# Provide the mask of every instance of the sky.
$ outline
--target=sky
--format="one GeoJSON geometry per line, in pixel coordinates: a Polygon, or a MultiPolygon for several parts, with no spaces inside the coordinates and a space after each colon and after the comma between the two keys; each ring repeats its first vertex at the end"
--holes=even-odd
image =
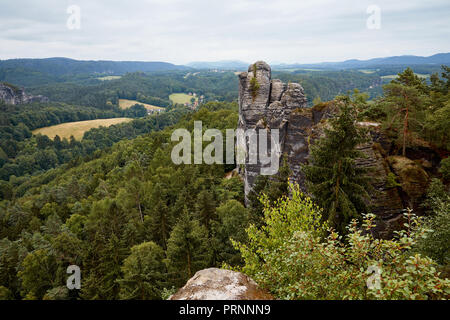
{"type": "Polygon", "coordinates": [[[270,63],[307,63],[361,59],[399,55],[416,55],[427,56],[442,52],[450,52],[450,0],[400,0],[396,1],[366,0],[267,0],[110,0],[106,1],[66,0],[0,0],[0,59],[62,57],[87,60],[163,61],[179,64],[198,61],[240,60],[246,62],[264,60],[270,63]]]}

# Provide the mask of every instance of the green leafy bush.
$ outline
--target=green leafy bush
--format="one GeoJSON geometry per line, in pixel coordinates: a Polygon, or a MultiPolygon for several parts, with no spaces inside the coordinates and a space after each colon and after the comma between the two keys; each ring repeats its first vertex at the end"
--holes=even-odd
{"type": "Polygon", "coordinates": [[[375,227],[374,223],[375,215],[371,214],[364,215],[364,221],[360,227],[354,219],[347,228],[349,232],[345,240],[335,230],[329,229],[328,236],[324,236],[326,224],[321,222],[321,210],[313,204],[311,199],[302,194],[297,186],[291,185],[293,199],[282,198],[272,206],[263,195],[261,200],[264,204],[265,224],[261,229],[251,225],[247,230],[249,242],[245,244],[234,242],[235,247],[239,249],[245,262],[245,266],[241,270],[280,299],[433,299],[444,298],[450,294],[450,280],[440,278],[432,259],[418,254],[412,255],[409,251],[419,238],[424,237],[428,230],[420,227],[420,220],[410,212],[405,214],[408,222],[404,225],[409,229],[397,233],[396,239],[390,240],[374,239],[370,231],[375,227]],[[369,269],[378,270],[380,276],[368,273],[369,269]]]}
{"type": "Polygon", "coordinates": [[[439,170],[439,171],[442,175],[444,179],[449,180],[450,180],[450,158],[446,158],[441,161],[441,167],[439,170]]]}
{"type": "Polygon", "coordinates": [[[427,192],[427,198],[423,205],[429,208],[429,215],[425,220],[423,226],[425,228],[433,230],[427,237],[421,239],[417,242],[416,247],[419,252],[432,258],[440,264],[448,267],[450,264],[450,195],[446,192],[445,187],[439,179],[433,178],[427,192]]]}

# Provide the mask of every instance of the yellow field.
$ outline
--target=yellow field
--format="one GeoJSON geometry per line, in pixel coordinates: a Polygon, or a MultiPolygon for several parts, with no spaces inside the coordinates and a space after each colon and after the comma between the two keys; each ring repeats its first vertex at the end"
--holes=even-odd
{"type": "Polygon", "coordinates": [[[164,109],[163,107],[155,106],[137,101],[136,100],[120,99],[119,100],[119,107],[122,109],[127,109],[131,107],[136,104],[140,104],[144,106],[147,110],[155,110],[164,109]]]}
{"type": "MultiPolygon", "coordinates": [[[[381,76],[382,79],[394,79],[398,77],[398,75],[396,74],[394,75],[389,75],[381,76]]],[[[415,75],[416,75],[420,78],[425,79],[430,76],[428,75],[430,74],[423,74],[415,73],[415,75]]]]}
{"type": "Polygon", "coordinates": [[[62,139],[65,138],[69,139],[72,134],[76,140],[81,140],[85,132],[93,128],[97,128],[101,126],[107,127],[116,124],[133,120],[132,118],[111,118],[109,119],[99,119],[83,121],[65,123],[47,127],[40,128],[33,131],[33,135],[34,134],[40,133],[47,136],[52,139],[57,135],[62,139]]]}
{"type": "Polygon", "coordinates": [[[122,77],[120,76],[106,76],[102,77],[98,77],[97,79],[102,81],[106,81],[119,79],[122,77]]]}
{"type": "Polygon", "coordinates": [[[196,102],[198,99],[198,97],[194,97],[184,93],[174,93],[169,96],[169,98],[173,103],[184,104],[186,103],[191,104],[191,98],[195,98],[196,102]]]}

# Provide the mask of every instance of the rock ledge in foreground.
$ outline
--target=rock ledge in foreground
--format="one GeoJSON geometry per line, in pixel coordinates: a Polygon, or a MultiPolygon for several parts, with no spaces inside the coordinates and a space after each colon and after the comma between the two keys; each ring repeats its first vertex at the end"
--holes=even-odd
{"type": "Polygon", "coordinates": [[[249,277],[241,273],[233,271],[215,268],[210,268],[198,271],[177,293],[168,298],[171,300],[273,300],[274,298],[264,290],[260,289],[256,283],[249,277]]]}

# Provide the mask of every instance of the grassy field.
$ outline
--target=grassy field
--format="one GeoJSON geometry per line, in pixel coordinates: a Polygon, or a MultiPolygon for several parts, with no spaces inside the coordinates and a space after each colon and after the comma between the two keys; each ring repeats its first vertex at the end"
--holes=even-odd
{"type": "Polygon", "coordinates": [[[357,70],[365,74],[370,74],[375,73],[375,70],[365,69],[359,69],[361,70],[357,70]]]}
{"type": "MultiPolygon", "coordinates": [[[[193,98],[194,97],[184,93],[174,93],[169,96],[169,98],[173,103],[184,104],[186,103],[191,104],[191,98],[193,98]]],[[[198,98],[199,97],[195,97],[196,102],[198,98]]]]}
{"type": "Polygon", "coordinates": [[[72,134],[76,140],[81,140],[85,132],[93,128],[97,128],[101,126],[107,127],[116,124],[133,120],[132,118],[111,118],[109,119],[99,119],[83,121],[65,123],[47,127],[40,128],[33,131],[33,135],[34,134],[40,133],[47,136],[52,139],[57,135],[61,138],[67,138],[69,139],[72,134]]]}
{"type": "Polygon", "coordinates": [[[162,107],[156,106],[144,103],[134,100],[123,99],[119,99],[119,107],[122,109],[127,109],[131,107],[136,104],[140,104],[144,106],[147,110],[152,110],[165,109],[162,107]]]}
{"type": "Polygon", "coordinates": [[[103,81],[114,80],[119,79],[122,77],[120,76],[106,76],[102,77],[98,77],[97,79],[103,81]]]}
{"type": "MultiPolygon", "coordinates": [[[[398,75],[396,74],[394,75],[389,75],[381,76],[382,79],[394,79],[398,77],[398,75]]],[[[420,78],[425,79],[429,77],[431,75],[427,74],[421,74],[415,73],[415,75],[416,75],[420,78]]]]}

